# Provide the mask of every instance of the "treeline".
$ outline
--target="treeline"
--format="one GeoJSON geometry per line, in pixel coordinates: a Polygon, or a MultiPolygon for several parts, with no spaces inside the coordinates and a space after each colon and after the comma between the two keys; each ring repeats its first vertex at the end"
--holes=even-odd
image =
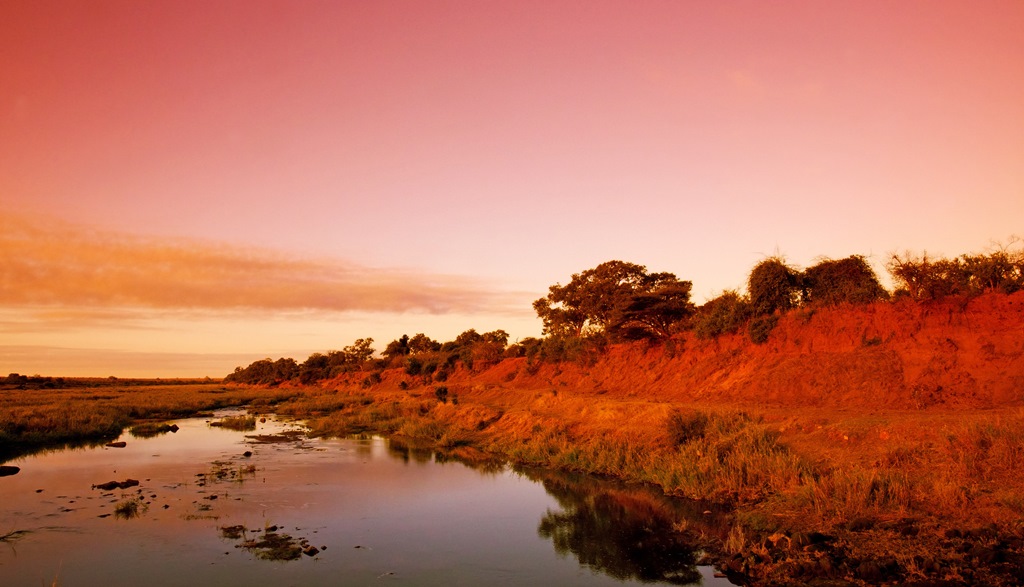
{"type": "Polygon", "coordinates": [[[378,356],[370,338],[360,339],[341,350],[314,354],[301,364],[290,358],[260,360],[225,377],[226,382],[273,385],[293,380],[305,385],[351,372],[369,372],[363,382],[366,387],[380,381],[380,373],[386,368],[402,368],[415,382],[445,381],[459,365],[471,370],[489,367],[505,358],[526,357],[528,368],[547,362],[596,360],[609,344],[635,340],[674,345],[676,336],[689,331],[702,340],[745,330],[754,343],[766,342],[779,317],[790,310],[903,299],[923,301],[952,296],[974,296],[990,292],[1013,293],[1024,288],[1024,250],[1016,238],[990,252],[944,259],[908,253],[892,254],[885,265],[896,287],[891,293],[884,288],[865,257],[856,254],[842,259],[822,259],[804,270],[790,264],[781,256],[768,257],[755,265],[748,274],[746,291],[729,290],[697,307],[690,301],[692,282],[681,280],[671,273],[649,273],[644,266],[615,260],[573,275],[567,285],[553,284],[546,295],[532,304],[543,325],[543,336],[508,343],[509,336],[503,329],[481,334],[472,328],[443,344],[421,333],[392,340],[378,356]]]}
{"type": "Polygon", "coordinates": [[[35,389],[58,389],[107,387],[114,385],[121,387],[147,386],[158,385],[190,385],[198,383],[209,383],[215,381],[210,378],[183,378],[161,379],[120,378],[113,376],[103,378],[93,377],[59,377],[36,375],[25,375],[17,373],[11,373],[5,377],[0,377],[0,389],[14,389],[18,390],[35,389]]]}
{"type": "Polygon", "coordinates": [[[420,332],[412,337],[404,335],[388,344],[377,359],[372,338],[358,339],[354,344],[339,351],[312,354],[301,364],[290,358],[281,358],[275,361],[269,358],[257,361],[244,368],[239,367],[223,381],[239,383],[273,385],[291,381],[307,384],[353,372],[371,372],[363,382],[367,386],[380,381],[379,373],[387,368],[402,367],[408,375],[422,378],[424,382],[445,381],[459,363],[471,369],[494,365],[518,345],[508,346],[508,333],[502,330],[480,334],[473,328],[460,334],[455,340],[441,343],[420,332]]]}

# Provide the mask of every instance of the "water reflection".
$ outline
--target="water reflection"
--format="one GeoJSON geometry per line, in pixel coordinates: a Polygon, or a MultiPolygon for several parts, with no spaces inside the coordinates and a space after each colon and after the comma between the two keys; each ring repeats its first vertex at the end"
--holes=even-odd
{"type": "Polygon", "coordinates": [[[703,577],[696,566],[699,548],[692,536],[680,531],[682,525],[680,515],[704,515],[693,512],[681,512],[680,504],[675,504],[651,489],[618,487],[583,476],[545,471],[531,471],[527,477],[541,482],[548,493],[556,499],[562,511],[548,511],[540,521],[537,534],[552,541],[556,551],[560,556],[573,555],[581,564],[624,581],[659,582],[680,585],[701,583],[703,577]]]}

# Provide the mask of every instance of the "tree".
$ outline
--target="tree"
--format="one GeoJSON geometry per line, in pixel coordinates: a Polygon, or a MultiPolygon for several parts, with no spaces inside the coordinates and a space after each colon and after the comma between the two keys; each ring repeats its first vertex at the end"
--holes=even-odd
{"type": "Polygon", "coordinates": [[[969,273],[960,259],[930,258],[926,252],[919,256],[905,252],[901,254],[892,253],[886,266],[897,287],[897,294],[906,295],[915,300],[930,300],[937,299],[950,295],[965,294],[969,293],[969,273]]]}
{"type": "Polygon", "coordinates": [[[666,282],[650,291],[634,294],[625,308],[614,322],[607,327],[613,339],[637,340],[644,339],[665,339],[672,334],[674,326],[681,323],[692,315],[695,307],[690,301],[691,282],[685,281],[666,282]]]}
{"type": "Polygon", "coordinates": [[[691,282],[679,281],[672,273],[658,273],[648,274],[645,266],[614,260],[574,275],[568,285],[550,285],[548,295],[534,302],[533,307],[544,324],[544,334],[554,336],[579,336],[607,331],[613,338],[621,338],[638,330],[648,333],[663,329],[686,313],[691,282]]]}
{"type": "Polygon", "coordinates": [[[863,304],[886,298],[888,295],[879,282],[876,275],[863,256],[853,255],[844,259],[836,260],[825,259],[804,271],[802,277],[802,296],[805,303],[817,305],[834,305],[845,303],[863,304]]]}
{"type": "Polygon", "coordinates": [[[401,338],[394,340],[388,344],[382,352],[382,356],[390,359],[404,356],[411,354],[411,350],[409,345],[410,339],[408,335],[403,334],[401,338]]]}
{"type": "Polygon", "coordinates": [[[787,310],[797,306],[800,301],[800,273],[795,269],[791,267],[779,256],[772,256],[758,263],[752,270],[748,279],[748,292],[752,311],[756,315],[764,315],[787,310]]]}
{"type": "Polygon", "coordinates": [[[424,333],[419,333],[408,340],[408,347],[411,354],[417,354],[440,351],[441,347],[441,343],[428,337],[424,333]]]}
{"type": "Polygon", "coordinates": [[[299,376],[300,383],[307,385],[312,383],[318,380],[325,379],[330,376],[330,365],[329,356],[316,352],[308,356],[307,360],[300,365],[299,376]]]}
{"type": "Polygon", "coordinates": [[[348,357],[351,363],[359,365],[369,360],[376,351],[372,348],[373,338],[361,338],[356,340],[353,344],[344,348],[343,351],[348,357]]]}

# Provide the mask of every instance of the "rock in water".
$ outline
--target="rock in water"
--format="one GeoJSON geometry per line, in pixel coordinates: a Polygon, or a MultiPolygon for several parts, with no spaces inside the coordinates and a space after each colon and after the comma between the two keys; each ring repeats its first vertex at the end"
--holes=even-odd
{"type": "Polygon", "coordinates": [[[16,474],[20,471],[20,467],[4,465],[0,465],[0,477],[10,476],[16,474]]]}
{"type": "Polygon", "coordinates": [[[106,491],[110,491],[116,489],[125,489],[131,487],[137,486],[140,484],[138,480],[131,479],[127,479],[121,482],[114,481],[98,484],[92,486],[93,489],[100,489],[106,491]]]}

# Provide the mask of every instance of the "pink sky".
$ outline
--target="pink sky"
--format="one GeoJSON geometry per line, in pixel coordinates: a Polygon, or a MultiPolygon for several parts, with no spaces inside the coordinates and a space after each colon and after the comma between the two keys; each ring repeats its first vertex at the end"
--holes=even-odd
{"type": "Polygon", "coordinates": [[[822,256],[870,255],[881,275],[886,252],[909,249],[953,256],[1024,230],[1024,2],[1002,2],[451,2],[73,1],[13,0],[0,8],[0,372],[77,375],[220,376],[265,355],[303,357],[373,336],[378,349],[404,332],[448,340],[467,328],[508,330],[514,339],[541,333],[529,304],[550,286],[608,259],[626,260],[693,281],[696,303],[743,284],[751,266],[776,251],[802,267],[822,256]]]}

